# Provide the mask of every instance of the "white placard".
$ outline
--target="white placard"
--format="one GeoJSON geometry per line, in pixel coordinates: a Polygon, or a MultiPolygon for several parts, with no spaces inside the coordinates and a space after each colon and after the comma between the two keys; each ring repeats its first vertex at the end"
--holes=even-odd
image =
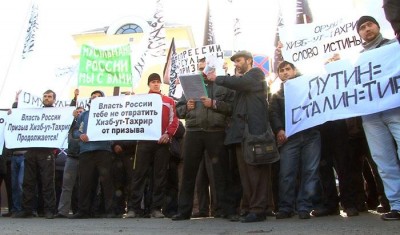
{"type": "MultiPolygon", "coordinates": [[[[35,108],[35,107],[39,108],[43,107],[42,98],[31,93],[29,92],[23,91],[19,94],[18,99],[18,108],[35,108]]],[[[56,100],[54,104],[55,107],[65,107],[70,106],[71,100],[56,100]]],[[[89,98],[78,98],[77,102],[77,106],[80,106],[86,108],[84,109],[88,109],[89,98]]]]}
{"type": "Polygon", "coordinates": [[[99,97],[93,100],[91,106],[88,123],[87,135],[91,141],[110,140],[158,140],[161,135],[162,100],[160,94],[144,94],[140,95],[117,96],[109,97],[99,97]]]}
{"type": "Polygon", "coordinates": [[[328,58],[332,57],[334,53],[344,54],[344,51],[350,51],[357,52],[361,50],[361,39],[356,30],[356,19],[339,19],[323,24],[312,23],[308,24],[300,24],[285,26],[279,29],[279,33],[282,44],[283,44],[282,53],[284,59],[293,63],[298,67],[307,67],[311,66],[315,68],[324,63],[328,58]]]}
{"type": "Polygon", "coordinates": [[[327,121],[365,115],[391,109],[400,106],[400,69],[399,65],[400,57],[400,46],[397,42],[373,50],[362,53],[355,63],[344,60],[337,61],[326,66],[326,72],[322,74],[312,75],[304,75],[288,81],[284,84],[285,96],[286,134],[289,136],[300,131],[323,123],[327,121]]]}
{"type": "Polygon", "coordinates": [[[67,140],[68,133],[73,119],[73,113],[74,107],[64,107],[62,108],[21,108],[13,109],[11,113],[8,117],[4,132],[6,147],[10,149],[17,148],[42,147],[51,148],[61,148],[67,140]]]}

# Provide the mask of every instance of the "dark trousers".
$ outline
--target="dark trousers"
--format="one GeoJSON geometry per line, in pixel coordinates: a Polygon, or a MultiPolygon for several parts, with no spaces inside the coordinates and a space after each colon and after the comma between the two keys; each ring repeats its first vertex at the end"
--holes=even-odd
{"type": "Polygon", "coordinates": [[[236,148],[236,152],[239,170],[243,191],[242,203],[241,207],[242,211],[246,212],[250,212],[254,213],[261,214],[265,213],[267,208],[268,203],[267,196],[268,182],[267,178],[269,177],[269,165],[250,165],[245,163],[244,159],[241,145],[237,143],[236,148]]]}
{"type": "Polygon", "coordinates": [[[238,214],[240,211],[240,206],[243,192],[241,182],[236,153],[236,149],[235,145],[229,145],[228,148],[229,158],[228,166],[230,167],[226,170],[228,170],[227,183],[227,194],[230,195],[232,202],[231,202],[236,213],[238,214]]]}
{"type": "MultiPolygon", "coordinates": [[[[128,154],[122,153],[124,154],[117,155],[114,159],[113,163],[113,167],[112,174],[113,172],[114,194],[114,212],[117,214],[123,214],[126,212],[125,209],[127,205],[127,202],[130,197],[132,189],[133,167],[133,162],[134,154],[128,154]]],[[[128,204],[128,210],[134,208],[129,208],[129,201],[128,204]]]]}
{"type": "Polygon", "coordinates": [[[196,178],[200,163],[204,156],[204,152],[207,152],[211,162],[214,177],[216,198],[217,198],[217,203],[219,207],[224,208],[225,214],[230,214],[234,213],[234,207],[233,203],[228,203],[228,197],[232,196],[225,193],[226,191],[226,177],[228,173],[228,156],[227,149],[224,145],[225,132],[223,131],[214,132],[192,131],[186,131],[183,147],[183,173],[181,187],[179,197],[179,203],[178,211],[185,216],[191,216],[193,207],[193,201],[196,178]]]}
{"type": "Polygon", "coordinates": [[[37,192],[38,178],[41,182],[41,188],[43,203],[44,212],[49,212],[54,213],[56,208],[55,183],[55,158],[53,153],[49,151],[33,150],[29,150],[25,155],[25,161],[23,187],[23,195],[22,206],[24,211],[28,212],[32,212],[34,208],[35,199],[37,192]]]}
{"type": "MultiPolygon", "coordinates": [[[[4,181],[6,189],[7,195],[8,208],[8,212],[12,212],[13,205],[12,194],[11,174],[11,161],[4,155],[2,156],[0,156],[0,161],[5,161],[0,164],[4,164],[7,165],[3,168],[7,171],[0,174],[0,189],[3,181],[4,181]]],[[[0,202],[2,202],[2,199],[0,194],[0,202]]]]}
{"type": "Polygon", "coordinates": [[[362,154],[363,166],[363,187],[365,181],[364,195],[365,193],[365,200],[367,204],[370,209],[375,209],[380,204],[386,208],[390,208],[388,199],[385,194],[384,189],[383,183],[378,171],[376,164],[373,160],[371,155],[370,155],[368,143],[367,143],[366,139],[362,139],[359,144],[357,144],[358,148],[362,148],[360,154],[362,154]]]}
{"type": "Polygon", "coordinates": [[[91,213],[92,202],[94,197],[93,192],[97,188],[98,184],[98,178],[100,181],[101,187],[103,191],[104,201],[105,213],[112,213],[112,208],[113,196],[114,190],[112,178],[112,170],[111,172],[113,153],[102,150],[96,150],[98,151],[93,151],[81,153],[79,157],[79,193],[78,212],[85,214],[90,215],[91,213]]]}
{"type": "Polygon", "coordinates": [[[165,202],[163,208],[163,213],[168,217],[170,217],[174,215],[178,212],[178,204],[179,182],[179,172],[178,168],[180,163],[178,160],[171,158],[169,162],[169,165],[167,175],[167,181],[165,191],[165,202]]]}
{"type": "Polygon", "coordinates": [[[140,141],[138,144],[134,164],[134,170],[132,184],[132,204],[135,211],[140,211],[141,207],[141,203],[146,186],[147,178],[151,176],[152,188],[151,204],[150,208],[158,210],[162,208],[164,202],[167,173],[168,166],[170,157],[169,146],[168,144],[158,144],[157,141],[140,141]],[[152,166],[153,168],[149,175],[149,170],[152,166]]]}
{"type": "Polygon", "coordinates": [[[332,209],[337,208],[340,200],[343,209],[352,208],[356,208],[356,201],[355,185],[356,181],[353,181],[355,172],[361,175],[362,165],[360,164],[354,163],[357,159],[356,155],[350,154],[349,141],[347,130],[347,126],[345,120],[337,120],[324,123],[320,126],[321,140],[320,178],[322,186],[322,205],[327,208],[332,209]],[[340,199],[337,191],[334,173],[333,169],[335,169],[338,177],[339,183],[340,199]]]}
{"type": "Polygon", "coordinates": [[[214,213],[217,205],[216,204],[215,186],[213,173],[212,169],[212,165],[208,156],[205,151],[205,156],[200,163],[198,173],[196,179],[196,191],[198,203],[198,212],[205,214],[209,214],[210,212],[214,213]]]}

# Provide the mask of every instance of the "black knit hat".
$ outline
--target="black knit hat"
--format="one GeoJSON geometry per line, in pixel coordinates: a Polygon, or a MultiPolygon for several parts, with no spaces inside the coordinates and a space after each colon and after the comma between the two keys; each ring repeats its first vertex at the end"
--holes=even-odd
{"type": "Polygon", "coordinates": [[[155,73],[151,73],[153,74],[150,74],[148,78],[148,84],[147,82],[148,86],[150,82],[156,80],[160,81],[161,83],[161,78],[159,74],[155,73]]]}
{"type": "Polygon", "coordinates": [[[376,19],[371,16],[361,16],[357,22],[356,28],[358,33],[359,31],[359,30],[362,24],[363,24],[369,21],[375,24],[380,28],[379,24],[376,20],[376,19]]]}

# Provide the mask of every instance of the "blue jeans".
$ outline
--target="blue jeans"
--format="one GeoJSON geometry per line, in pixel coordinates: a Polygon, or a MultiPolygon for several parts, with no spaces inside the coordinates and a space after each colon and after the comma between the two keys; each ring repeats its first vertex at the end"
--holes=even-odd
{"type": "Polygon", "coordinates": [[[297,211],[305,211],[310,212],[312,209],[312,200],[316,193],[318,188],[319,177],[318,172],[321,153],[321,140],[319,131],[314,129],[313,129],[300,132],[288,138],[287,142],[280,148],[280,157],[279,190],[279,211],[290,213],[295,210],[295,201],[297,205],[297,211]],[[300,175],[300,182],[296,200],[297,175],[300,175]]]}
{"type": "Polygon", "coordinates": [[[377,165],[379,173],[382,179],[385,193],[389,201],[392,210],[400,210],[400,165],[399,161],[400,151],[400,108],[396,108],[368,115],[362,117],[364,130],[366,135],[372,158],[377,165]]]}
{"type": "Polygon", "coordinates": [[[11,159],[11,175],[12,195],[12,199],[13,203],[11,211],[14,212],[18,212],[22,211],[22,188],[24,173],[24,155],[13,155],[11,159]]]}

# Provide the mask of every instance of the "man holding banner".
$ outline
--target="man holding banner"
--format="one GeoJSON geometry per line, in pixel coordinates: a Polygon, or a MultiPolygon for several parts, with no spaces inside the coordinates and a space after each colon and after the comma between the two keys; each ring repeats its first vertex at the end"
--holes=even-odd
{"type": "MultiPolygon", "coordinates": [[[[371,153],[373,159],[376,163],[384,185],[385,193],[389,201],[391,207],[391,211],[381,216],[382,220],[400,220],[400,183],[399,179],[400,175],[400,169],[398,148],[400,145],[400,107],[391,109],[380,112],[362,116],[363,125],[371,153]]],[[[362,45],[364,49],[363,52],[375,49],[396,41],[383,38],[380,32],[380,27],[377,21],[372,16],[361,16],[357,23],[357,31],[364,42],[362,45]]]]}
{"type": "MultiPolygon", "coordinates": [[[[111,141],[90,141],[87,133],[90,110],[87,110],[78,117],[73,133],[73,138],[80,138],[79,146],[80,150],[79,155],[79,188],[78,213],[74,214],[70,219],[82,219],[91,217],[91,209],[93,196],[93,192],[96,190],[98,179],[99,177],[103,191],[104,195],[104,205],[105,211],[107,217],[112,217],[112,209],[113,195],[114,191],[111,172],[112,160],[113,155],[111,147],[111,141]]],[[[98,97],[104,97],[104,93],[100,90],[96,90],[91,93],[91,102],[98,97]]]]}
{"type": "Polygon", "coordinates": [[[284,61],[279,64],[277,69],[279,77],[283,82],[279,91],[273,95],[271,101],[270,114],[271,126],[276,136],[281,158],[280,161],[279,184],[279,211],[276,215],[276,219],[284,219],[292,217],[297,208],[299,219],[310,219],[310,213],[312,209],[312,199],[315,195],[319,180],[318,169],[321,153],[321,139],[319,131],[315,128],[310,128],[297,133],[288,137],[285,132],[285,96],[283,87],[283,83],[290,79],[295,79],[298,75],[296,67],[290,62],[284,61]],[[300,178],[300,187],[296,191],[297,178],[299,174],[300,178]]]}
{"type": "MultiPolygon", "coordinates": [[[[149,94],[159,94],[162,99],[162,110],[157,110],[157,112],[162,112],[161,135],[158,141],[150,140],[148,141],[142,140],[137,143],[136,154],[134,162],[134,170],[132,186],[132,203],[136,214],[140,209],[147,180],[147,176],[149,176],[152,183],[150,187],[152,187],[151,192],[152,192],[150,210],[151,208],[151,217],[156,218],[163,218],[164,216],[161,211],[164,202],[165,194],[165,190],[167,179],[167,173],[170,156],[169,147],[169,143],[177,130],[179,125],[179,121],[176,115],[175,104],[174,100],[167,96],[161,94],[161,79],[160,75],[156,73],[151,73],[148,78],[148,85],[150,89],[149,94]]],[[[129,210],[127,214],[133,214],[129,210]]]]}
{"type": "MultiPolygon", "coordinates": [[[[38,180],[41,180],[44,205],[45,218],[53,220],[56,207],[55,184],[55,166],[56,148],[29,148],[25,154],[24,171],[23,188],[22,211],[16,214],[15,218],[27,218],[33,216],[33,209],[35,197],[37,193],[37,186],[38,180]]],[[[43,107],[48,108],[53,107],[56,97],[55,91],[48,90],[43,93],[43,107]]]]}

